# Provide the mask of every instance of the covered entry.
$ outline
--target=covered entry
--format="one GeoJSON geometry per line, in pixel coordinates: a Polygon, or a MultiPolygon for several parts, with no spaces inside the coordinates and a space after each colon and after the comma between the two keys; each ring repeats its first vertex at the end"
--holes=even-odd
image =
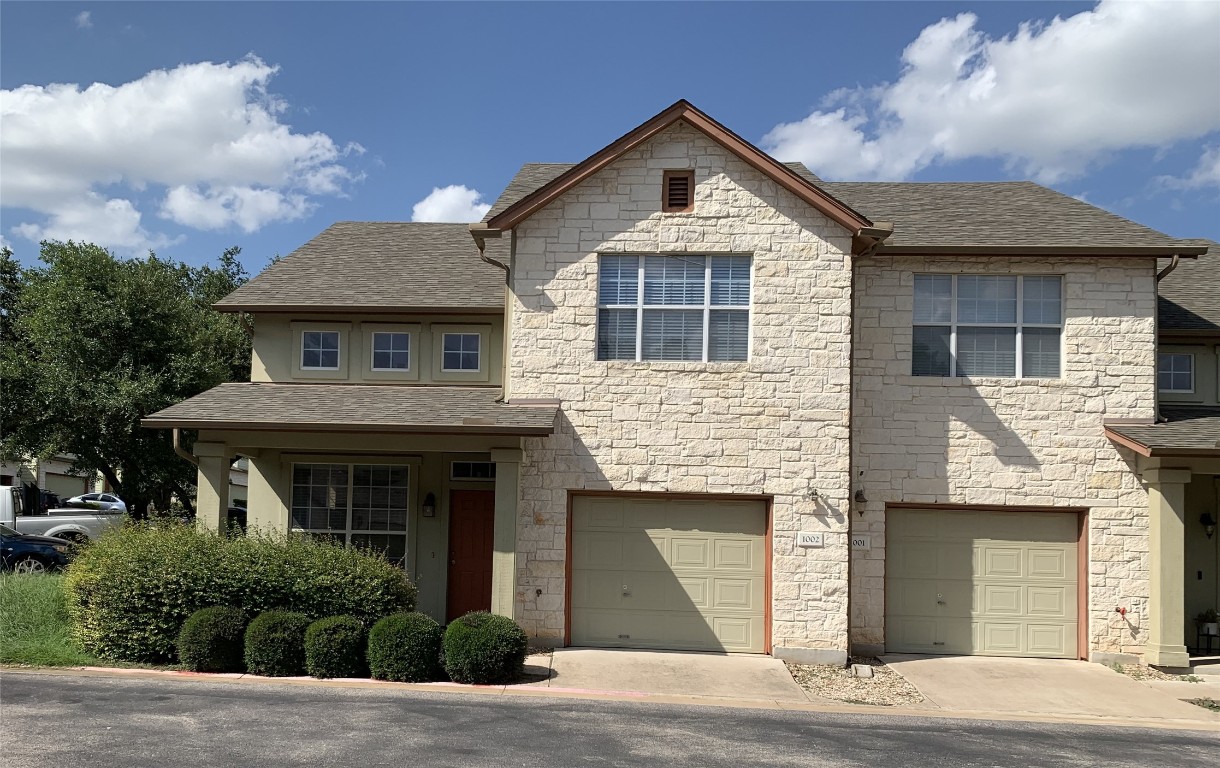
{"type": "Polygon", "coordinates": [[[627,496],[574,496],[571,519],[570,640],[572,645],[763,653],[766,649],[767,556],[767,513],[765,501],[627,496]]]}
{"type": "Polygon", "coordinates": [[[964,508],[960,509],[888,509],[886,523],[886,650],[890,652],[1069,658],[1078,656],[1079,513],[964,508]]]}

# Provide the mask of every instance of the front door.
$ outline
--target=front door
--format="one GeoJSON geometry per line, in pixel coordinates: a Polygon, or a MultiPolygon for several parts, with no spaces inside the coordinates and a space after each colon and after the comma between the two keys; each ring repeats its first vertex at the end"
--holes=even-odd
{"type": "Polygon", "coordinates": [[[494,515],[494,490],[453,490],[450,497],[449,556],[447,600],[447,620],[451,621],[471,611],[490,610],[491,604],[494,515]]]}

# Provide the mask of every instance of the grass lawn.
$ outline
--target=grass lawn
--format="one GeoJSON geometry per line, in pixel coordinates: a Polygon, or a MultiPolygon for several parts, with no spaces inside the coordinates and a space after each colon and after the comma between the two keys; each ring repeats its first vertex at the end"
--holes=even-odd
{"type": "Polygon", "coordinates": [[[25,575],[3,574],[0,578],[0,663],[48,666],[74,666],[99,664],[98,660],[78,647],[72,639],[63,592],[63,575],[39,574],[25,575]]]}

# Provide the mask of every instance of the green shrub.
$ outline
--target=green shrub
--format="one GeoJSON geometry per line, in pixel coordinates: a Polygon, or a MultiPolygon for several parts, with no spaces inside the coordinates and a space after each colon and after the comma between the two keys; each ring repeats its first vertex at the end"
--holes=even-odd
{"type": "Polygon", "coordinates": [[[299,536],[254,534],[232,538],[178,524],[133,524],[110,530],[83,550],[66,572],[67,605],[75,636],[85,650],[107,659],[135,662],[166,662],[174,659],[176,638],[187,617],[201,608],[218,605],[233,606],[250,617],[271,609],[297,610],[311,620],[338,615],[352,615],[368,627],[387,614],[414,609],[416,590],[402,569],[366,552],[299,536]]]}
{"type": "Polygon", "coordinates": [[[251,674],[270,676],[296,676],[305,674],[305,659],[304,638],[311,621],[305,615],[297,612],[275,610],[262,613],[251,622],[245,633],[244,659],[248,670],[251,674]]]}
{"type": "Polygon", "coordinates": [[[450,624],[445,632],[443,645],[445,670],[453,681],[462,683],[483,684],[510,683],[518,679],[522,673],[529,641],[523,629],[509,618],[480,611],[466,614],[450,624]]]}
{"type": "Polygon", "coordinates": [[[368,651],[368,660],[372,678],[403,682],[427,682],[440,676],[440,655],[443,633],[441,626],[430,617],[419,613],[401,613],[388,616],[377,622],[369,632],[368,651]]]}
{"type": "Polygon", "coordinates": [[[337,616],[317,620],[308,626],[304,639],[306,671],[312,676],[318,678],[365,677],[369,674],[365,657],[367,631],[359,620],[350,616],[337,616]]]}
{"type": "Polygon", "coordinates": [[[185,622],[177,638],[178,661],[189,670],[200,672],[239,672],[245,669],[243,658],[246,615],[238,608],[214,606],[196,611],[185,622]]]}

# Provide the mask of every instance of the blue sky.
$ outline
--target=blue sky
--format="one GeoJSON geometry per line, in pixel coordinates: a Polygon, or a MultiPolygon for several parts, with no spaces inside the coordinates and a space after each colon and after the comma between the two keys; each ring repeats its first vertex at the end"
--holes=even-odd
{"type": "Polygon", "coordinates": [[[0,5],[0,234],[24,262],[36,258],[38,237],[71,237],[99,242],[126,256],[148,249],[196,264],[214,258],[226,245],[241,245],[247,267],[256,273],[273,253],[287,254],[335,220],[475,219],[525,161],[578,161],[681,97],[686,98],[740,134],[784,159],[801,160],[828,179],[966,180],[1032,178],[1174,236],[1220,238],[1220,3],[892,3],[142,3],[6,2],[0,5]]]}

